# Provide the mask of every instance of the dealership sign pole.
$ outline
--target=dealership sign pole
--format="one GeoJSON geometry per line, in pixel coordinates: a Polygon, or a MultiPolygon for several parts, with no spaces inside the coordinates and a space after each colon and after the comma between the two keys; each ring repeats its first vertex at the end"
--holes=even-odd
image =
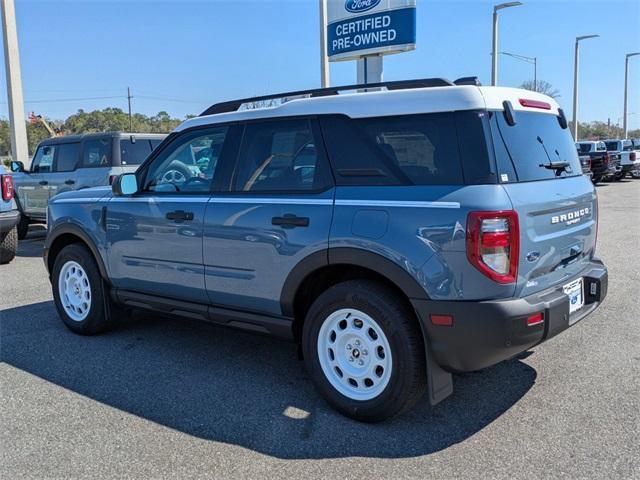
{"type": "Polygon", "coordinates": [[[358,60],[358,83],[377,83],[382,81],[383,73],[382,59],[384,55],[409,51],[416,48],[416,0],[328,0],[327,48],[329,61],[358,60]]]}

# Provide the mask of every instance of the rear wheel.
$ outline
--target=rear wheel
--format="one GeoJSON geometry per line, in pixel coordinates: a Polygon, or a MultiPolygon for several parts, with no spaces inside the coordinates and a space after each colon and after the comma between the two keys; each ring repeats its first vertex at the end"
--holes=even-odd
{"type": "Polygon", "coordinates": [[[614,181],[618,181],[622,180],[623,177],[624,179],[625,174],[623,173],[618,173],[614,175],[613,178],[614,181]]]}
{"type": "Polygon", "coordinates": [[[600,176],[593,176],[592,178],[592,182],[594,185],[602,181],[602,177],[600,176]]]}
{"type": "Polygon", "coordinates": [[[28,233],[29,226],[29,222],[25,215],[21,215],[20,220],[17,226],[17,235],[19,240],[21,240],[25,239],[28,233]]]}
{"type": "Polygon", "coordinates": [[[72,244],[65,247],[56,257],[52,273],[52,286],[55,305],[59,315],[67,327],[75,333],[86,335],[90,335],[106,331],[112,327],[110,303],[107,297],[108,293],[105,288],[96,263],[90,251],[84,246],[80,244],[72,244]]]}
{"type": "Polygon", "coordinates": [[[371,422],[381,421],[402,413],[412,407],[424,393],[426,386],[426,373],[424,348],[418,324],[411,311],[392,291],[377,283],[365,280],[351,280],[332,287],[319,296],[309,310],[303,328],[302,346],[306,365],[315,386],[332,406],[345,415],[357,420],[371,422]]]}
{"type": "Polygon", "coordinates": [[[17,251],[18,241],[18,237],[17,228],[15,227],[11,230],[3,234],[0,234],[0,264],[5,264],[11,262],[15,258],[17,251]]]}

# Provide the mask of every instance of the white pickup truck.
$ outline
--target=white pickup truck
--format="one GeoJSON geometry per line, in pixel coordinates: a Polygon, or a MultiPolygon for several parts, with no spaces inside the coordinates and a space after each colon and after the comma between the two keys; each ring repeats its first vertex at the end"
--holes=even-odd
{"type": "Polygon", "coordinates": [[[610,140],[603,140],[606,146],[607,151],[613,154],[618,154],[620,157],[620,161],[621,171],[614,176],[615,181],[623,178],[628,174],[635,178],[640,177],[640,154],[634,150],[634,143],[630,140],[608,139],[610,140]]]}

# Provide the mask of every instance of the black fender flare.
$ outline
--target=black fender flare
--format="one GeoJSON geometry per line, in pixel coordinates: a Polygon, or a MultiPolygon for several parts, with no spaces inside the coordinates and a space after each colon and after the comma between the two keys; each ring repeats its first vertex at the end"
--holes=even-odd
{"type": "Polygon", "coordinates": [[[377,253],[358,248],[346,247],[336,247],[318,251],[311,254],[298,263],[294,269],[290,272],[282,288],[280,301],[283,315],[294,318],[294,305],[295,297],[299,287],[306,278],[316,270],[329,265],[348,265],[366,268],[375,272],[387,278],[399,288],[411,299],[429,300],[427,293],[421,286],[408,272],[395,262],[377,253]]]}
{"type": "Polygon", "coordinates": [[[79,238],[84,242],[91,252],[98,266],[101,277],[109,284],[109,279],[107,270],[102,257],[93,239],[78,225],[71,223],[66,223],[56,227],[50,232],[47,235],[45,242],[43,253],[44,263],[50,275],[51,273],[49,263],[49,254],[51,247],[61,235],[71,234],[79,238]]]}

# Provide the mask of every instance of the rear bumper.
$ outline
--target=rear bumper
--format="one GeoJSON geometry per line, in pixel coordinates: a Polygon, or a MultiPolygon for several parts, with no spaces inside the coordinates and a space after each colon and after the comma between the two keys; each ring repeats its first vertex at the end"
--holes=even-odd
{"type": "Polygon", "coordinates": [[[451,371],[473,371],[493,365],[509,358],[557,335],[593,312],[606,297],[608,282],[607,268],[595,258],[580,274],[563,280],[562,284],[527,297],[486,301],[445,301],[413,300],[413,306],[418,314],[429,341],[429,346],[436,361],[441,367],[451,371]],[[585,307],[569,315],[569,298],[562,292],[562,286],[580,277],[584,278],[585,307]],[[453,326],[435,326],[430,321],[430,314],[441,315],[453,315],[453,326]],[[527,326],[529,316],[543,312],[544,323],[534,326],[527,326]]]}
{"type": "Polygon", "coordinates": [[[20,218],[20,212],[17,210],[13,210],[6,212],[0,212],[0,233],[4,233],[8,232],[14,228],[19,222],[20,218]]]}

